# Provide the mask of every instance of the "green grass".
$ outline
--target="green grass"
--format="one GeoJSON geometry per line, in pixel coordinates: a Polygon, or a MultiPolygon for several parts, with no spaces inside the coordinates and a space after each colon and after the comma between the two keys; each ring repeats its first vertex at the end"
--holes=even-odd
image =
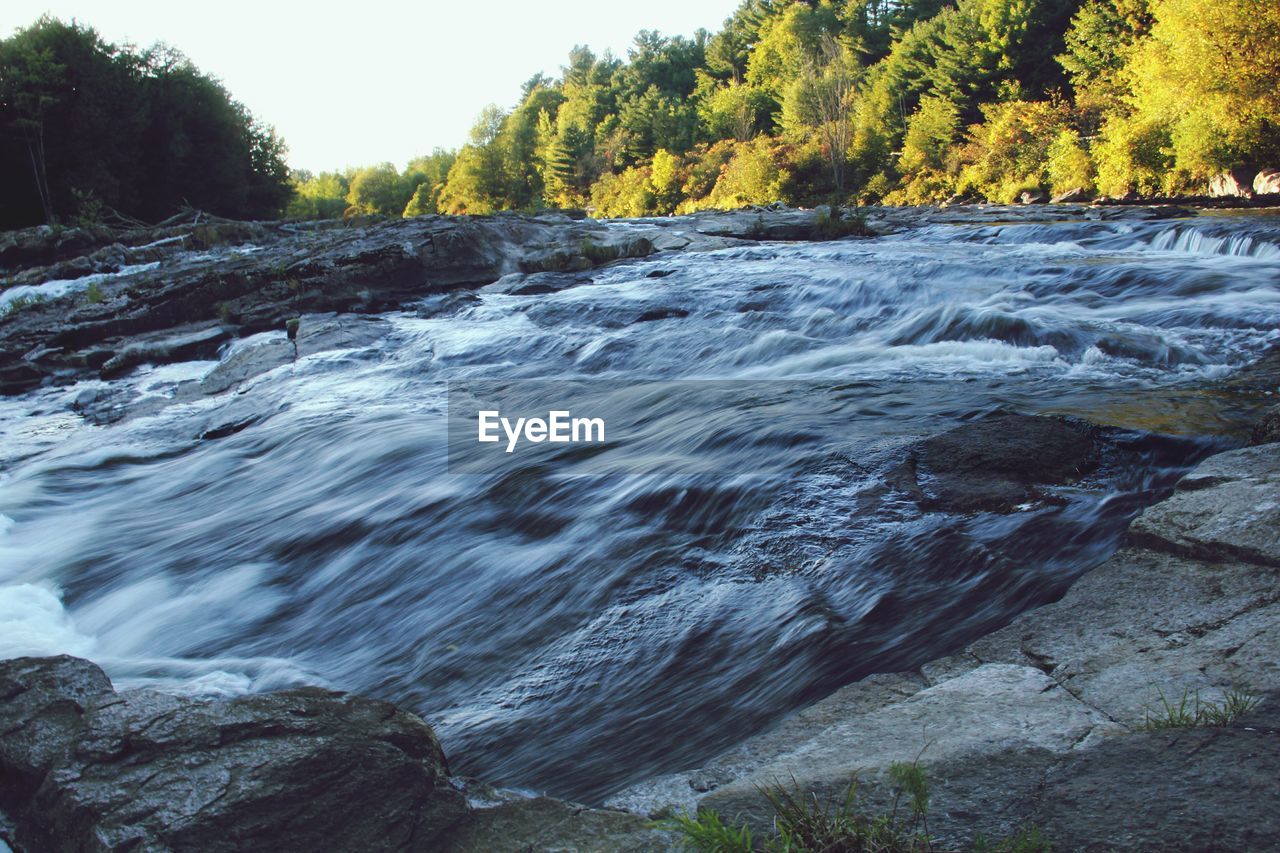
{"type": "Polygon", "coordinates": [[[105,296],[97,282],[91,282],[86,288],[84,292],[85,299],[88,304],[99,304],[104,301],[105,296]]]}
{"type": "Polygon", "coordinates": [[[34,294],[14,297],[6,306],[0,308],[0,316],[12,314],[43,303],[47,300],[43,294],[34,294]]]}
{"type": "MultiPolygon", "coordinates": [[[[759,789],[773,811],[774,836],[756,840],[745,823],[736,826],[725,822],[717,812],[700,808],[697,814],[668,819],[664,825],[680,834],[684,848],[703,853],[879,853],[931,853],[936,849],[928,831],[929,783],[917,760],[909,763],[895,763],[889,767],[889,776],[894,785],[893,806],[888,814],[867,813],[860,805],[857,779],[853,780],[843,796],[824,800],[812,793],[805,793],[792,784],[791,789],[779,784],[759,789]]],[[[991,842],[978,838],[972,848],[977,853],[1048,853],[1050,846],[1038,829],[1031,827],[1008,839],[991,842]]]]}
{"type": "Polygon", "coordinates": [[[1162,689],[1157,688],[1160,707],[1146,707],[1144,723],[1138,728],[1146,731],[1198,727],[1226,727],[1258,705],[1262,697],[1235,690],[1228,690],[1220,702],[1203,701],[1198,691],[1185,690],[1176,702],[1170,701],[1162,689]]]}

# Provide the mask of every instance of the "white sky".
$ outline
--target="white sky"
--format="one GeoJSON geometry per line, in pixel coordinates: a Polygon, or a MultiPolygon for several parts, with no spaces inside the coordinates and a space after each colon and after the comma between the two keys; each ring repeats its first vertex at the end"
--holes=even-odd
{"type": "Polygon", "coordinates": [[[401,2],[381,0],[289,2],[226,0],[207,2],[5,0],[0,5],[0,36],[32,23],[44,12],[95,27],[108,41],[146,46],[161,40],[183,51],[201,70],[216,77],[259,118],[275,126],[288,143],[290,165],[315,171],[391,161],[399,166],[437,146],[455,147],[464,142],[472,121],[486,103],[513,106],[522,83],[538,71],[556,74],[574,44],[585,43],[599,54],[609,47],[621,58],[639,29],[657,29],[665,35],[691,35],[699,26],[715,32],[739,0],[481,0],[401,2]]]}

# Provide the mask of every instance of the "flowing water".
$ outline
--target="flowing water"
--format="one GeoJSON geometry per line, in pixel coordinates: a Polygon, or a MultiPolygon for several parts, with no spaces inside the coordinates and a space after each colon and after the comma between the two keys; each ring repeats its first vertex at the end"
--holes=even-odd
{"type": "MultiPolygon", "coordinates": [[[[768,245],[647,259],[551,281],[553,292],[515,296],[510,279],[475,293],[429,298],[419,310],[386,315],[392,331],[375,346],[310,355],[224,394],[101,427],[84,422],[68,404],[95,381],[0,402],[0,655],[67,652],[98,660],[120,685],[220,694],[315,682],[401,701],[434,723],[456,771],[591,801],[650,772],[680,769],[860,675],[918,665],[1052,597],[1119,546],[1126,522],[1204,454],[1234,444],[1260,401],[1215,391],[1215,383],[1280,338],[1280,219],[1254,215],[1177,221],[935,226],[880,240],[768,245]],[[601,468],[598,454],[457,474],[446,467],[446,380],[590,378],[622,388],[638,380],[734,379],[745,389],[730,424],[719,417],[711,440],[696,411],[668,412],[653,428],[670,446],[661,464],[601,468]],[[1000,408],[1070,415],[1110,425],[1102,467],[1089,480],[1012,514],[926,512],[885,492],[881,476],[908,442],[1000,408]],[[213,440],[208,425],[235,416],[249,426],[213,440]]],[[[115,382],[160,399],[214,366],[203,362],[144,369],[115,382]]]]}

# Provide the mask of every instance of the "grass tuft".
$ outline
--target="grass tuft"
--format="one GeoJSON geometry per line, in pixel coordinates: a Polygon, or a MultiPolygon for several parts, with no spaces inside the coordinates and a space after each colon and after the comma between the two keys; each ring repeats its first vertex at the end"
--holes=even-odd
{"type": "Polygon", "coordinates": [[[1199,727],[1226,727],[1243,715],[1254,709],[1261,701],[1262,697],[1230,689],[1221,702],[1202,701],[1199,691],[1184,690],[1178,701],[1171,701],[1161,689],[1157,688],[1160,704],[1158,708],[1148,706],[1145,710],[1145,720],[1139,728],[1147,731],[1199,727]]]}
{"type": "MultiPolygon", "coordinates": [[[[774,836],[756,841],[746,824],[729,825],[714,811],[702,809],[696,815],[671,818],[661,824],[681,834],[684,848],[705,853],[882,853],[932,853],[935,849],[927,827],[930,796],[928,778],[917,761],[891,764],[888,774],[895,787],[893,808],[889,814],[870,814],[860,809],[857,779],[853,780],[843,796],[824,801],[815,794],[802,792],[793,781],[790,788],[777,784],[759,789],[774,811],[774,836]]],[[[991,842],[978,838],[972,848],[977,853],[1048,853],[1050,846],[1038,829],[1031,827],[1008,839],[991,842]]]]}

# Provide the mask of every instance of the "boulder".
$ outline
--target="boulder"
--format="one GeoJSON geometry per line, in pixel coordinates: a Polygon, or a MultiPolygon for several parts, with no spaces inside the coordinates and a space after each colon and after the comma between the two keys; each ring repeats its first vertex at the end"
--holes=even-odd
{"type": "Polygon", "coordinates": [[[1267,195],[1280,194],[1280,169],[1267,168],[1258,172],[1253,181],[1252,188],[1255,195],[1267,195]]]}
{"type": "Polygon", "coordinates": [[[921,442],[913,450],[907,463],[894,473],[895,485],[904,489],[926,509],[956,512],[987,511],[1009,512],[1026,503],[1044,498],[1044,487],[1070,483],[1093,470],[1098,460],[1094,429],[1087,424],[1050,417],[1030,416],[1000,411],[921,442]]]}
{"type": "Polygon", "coordinates": [[[1208,193],[1210,197],[1228,197],[1251,198],[1253,194],[1254,173],[1252,169],[1245,167],[1237,167],[1223,172],[1212,177],[1209,182],[1208,193]]]}
{"type": "Polygon", "coordinates": [[[212,700],[138,691],[114,692],[102,672],[87,662],[64,657],[0,661],[0,795],[17,825],[16,838],[26,849],[79,850],[129,849],[210,851],[260,849],[309,851],[323,849],[426,850],[469,812],[463,795],[450,784],[445,757],[429,725],[386,702],[312,688],[212,700]]]}
{"type": "Polygon", "coordinates": [[[1043,191],[1037,190],[1029,190],[1021,193],[1019,197],[1019,202],[1024,205],[1049,203],[1049,198],[1043,191]]]}

